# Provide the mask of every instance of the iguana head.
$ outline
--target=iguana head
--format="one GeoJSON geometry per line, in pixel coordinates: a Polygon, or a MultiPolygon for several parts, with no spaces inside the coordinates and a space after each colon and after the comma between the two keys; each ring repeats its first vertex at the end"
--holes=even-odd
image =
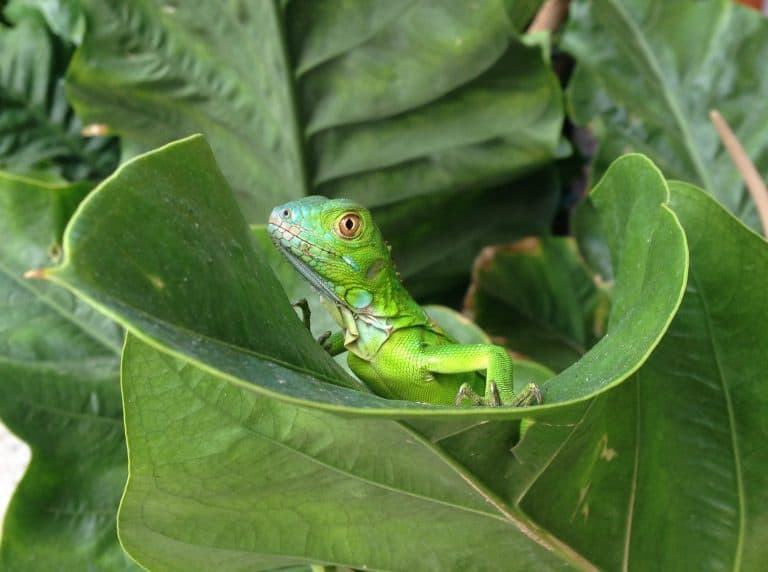
{"type": "Polygon", "coordinates": [[[356,203],[345,199],[329,199],[318,196],[310,196],[299,200],[289,202],[274,208],[269,217],[268,231],[273,241],[307,280],[330,299],[355,311],[366,311],[374,301],[374,293],[384,293],[388,282],[397,280],[387,246],[367,209],[356,203]]]}

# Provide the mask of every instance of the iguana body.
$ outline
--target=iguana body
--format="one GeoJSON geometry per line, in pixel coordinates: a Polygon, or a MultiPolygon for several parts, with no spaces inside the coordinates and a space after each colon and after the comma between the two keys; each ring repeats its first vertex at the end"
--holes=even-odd
{"type": "Polygon", "coordinates": [[[333,356],[347,350],[349,368],[376,393],[387,398],[410,400],[436,404],[452,404],[467,400],[475,404],[500,405],[527,405],[540,397],[537,388],[531,385],[523,395],[516,396],[512,385],[513,364],[505,349],[491,344],[462,345],[447,336],[426,314],[403,287],[396,272],[387,246],[367,209],[349,200],[312,196],[276,207],[270,215],[268,228],[272,240],[304,277],[323,295],[341,328],[341,332],[321,337],[320,342],[333,356]]]}

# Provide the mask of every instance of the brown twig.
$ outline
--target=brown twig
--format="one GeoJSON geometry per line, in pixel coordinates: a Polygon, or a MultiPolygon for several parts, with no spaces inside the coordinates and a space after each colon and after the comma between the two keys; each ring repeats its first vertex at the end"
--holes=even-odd
{"type": "Polygon", "coordinates": [[[756,206],[762,224],[764,236],[768,237],[768,188],[738,139],[727,122],[717,110],[710,110],[710,119],[714,125],[723,144],[746,185],[756,206]]]}
{"type": "Polygon", "coordinates": [[[527,29],[528,33],[536,32],[546,30],[553,31],[557,30],[565,19],[568,12],[569,0],[546,0],[539,10],[533,21],[527,29]]]}

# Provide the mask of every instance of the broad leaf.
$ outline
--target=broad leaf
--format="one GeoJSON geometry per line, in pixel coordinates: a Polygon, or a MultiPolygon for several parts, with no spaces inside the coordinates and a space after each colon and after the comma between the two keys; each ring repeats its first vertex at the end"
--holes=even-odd
{"type": "Polygon", "coordinates": [[[512,350],[542,362],[559,371],[565,369],[584,354],[603,335],[609,307],[607,295],[599,290],[580,257],[573,239],[554,237],[534,238],[530,237],[516,243],[483,249],[475,262],[472,285],[465,301],[465,311],[499,342],[512,350]]]}
{"type": "Polygon", "coordinates": [[[530,47],[515,38],[519,15],[530,16],[531,5],[492,0],[478,3],[398,0],[324,1],[304,0],[205,5],[145,0],[125,3],[82,0],[88,24],[82,44],[68,72],[68,89],[78,111],[89,122],[105,123],[133,146],[154,147],[193,133],[205,133],[249,223],[262,223],[274,205],[308,194],[349,197],[374,208],[392,243],[400,247],[404,275],[426,293],[441,283],[430,279],[436,265],[454,281],[465,274],[478,245],[547,231],[556,203],[557,189],[539,179],[508,188],[509,183],[556,157],[563,118],[560,86],[538,47],[530,47]],[[420,224],[429,217],[445,220],[445,227],[420,224]],[[454,227],[460,227],[462,238],[455,240],[454,227]],[[407,236],[417,243],[399,244],[407,236]]]}
{"type": "Polygon", "coordinates": [[[11,570],[77,570],[95,566],[101,569],[135,570],[117,543],[115,519],[119,497],[126,476],[126,457],[123,433],[117,364],[121,343],[120,329],[62,289],[40,281],[25,280],[22,276],[28,265],[44,265],[61,253],[61,232],[71,212],[88,189],[85,185],[49,186],[0,173],[0,297],[3,302],[0,311],[0,418],[14,433],[27,442],[32,451],[32,461],[13,498],[5,518],[0,553],[0,568],[11,570]]]}
{"type": "Polygon", "coordinates": [[[269,399],[232,385],[129,337],[123,359],[123,382],[126,404],[126,427],[131,457],[130,476],[119,517],[121,541],[132,556],[152,571],[200,569],[261,570],[304,562],[352,567],[356,569],[423,570],[492,569],[537,570],[589,568],[579,556],[530,522],[523,514],[499,501],[471,474],[436,445],[400,423],[384,419],[354,420],[269,399]]]}
{"type": "Polygon", "coordinates": [[[19,1],[10,4],[5,10],[14,25],[9,28],[0,24],[0,168],[21,173],[43,171],[53,176],[76,180],[104,177],[115,168],[117,156],[116,142],[112,139],[99,137],[85,139],[80,134],[82,125],[65,99],[63,77],[72,49],[51,34],[41,13],[33,7],[19,1]]]}
{"type": "Polygon", "coordinates": [[[614,278],[610,252],[601,227],[600,218],[593,204],[585,198],[574,207],[570,221],[573,237],[577,242],[579,251],[588,267],[602,286],[609,288],[614,278]]]}
{"type": "Polygon", "coordinates": [[[768,413],[768,386],[764,381],[768,362],[768,346],[763,332],[768,310],[764,289],[768,264],[768,244],[737,221],[704,192],[687,184],[671,183],[672,206],[682,222],[690,244],[691,266],[684,300],[664,339],[639,372],[619,388],[594,400],[569,430],[565,444],[551,455],[539,479],[520,504],[537,521],[604,569],[718,570],[760,570],[768,555],[765,521],[768,516],[768,453],[765,447],[765,420],[768,413]]]}
{"type": "Polygon", "coordinates": [[[466,289],[466,278],[477,252],[487,245],[515,240],[528,235],[549,235],[559,196],[559,179],[554,168],[547,168],[505,186],[486,190],[462,192],[456,195],[446,193],[437,199],[428,196],[373,209],[375,218],[393,248],[398,269],[411,293],[418,298],[427,298],[432,302],[441,295],[450,299],[460,299],[466,289]],[[439,226],[430,222],[440,219],[439,226]]]}
{"type": "Polygon", "coordinates": [[[762,173],[768,172],[768,107],[764,104],[768,86],[765,62],[768,57],[768,21],[758,13],[728,0],[697,1],[693,0],[608,0],[601,2],[575,0],[570,6],[570,17],[562,46],[576,57],[578,66],[568,91],[572,117],[578,124],[589,125],[601,141],[594,168],[598,177],[616,157],[631,150],[644,153],[651,157],[667,176],[697,183],[716,196],[727,208],[757,228],[755,211],[738,173],[719,141],[708,115],[711,109],[718,109],[731,125],[762,173]]]}
{"type": "MultiPolygon", "coordinates": [[[[144,341],[185,358],[239,385],[296,403],[357,414],[410,416],[416,415],[521,417],[520,409],[437,408],[411,402],[388,400],[349,388],[360,387],[325,354],[298,319],[260,251],[253,246],[252,237],[205,142],[198,136],[169,145],[130,162],[91,195],[65,233],[65,262],[45,275],[64,285],[121,322],[144,341]]],[[[668,326],[682,295],[687,265],[685,242],[679,224],[663,203],[667,200],[667,185],[648,160],[634,155],[619,162],[595,193],[618,268],[613,311],[608,326],[608,334],[578,362],[544,385],[545,403],[539,410],[556,407],[559,402],[585,399],[618,383],[638,368],[668,326]]]]}

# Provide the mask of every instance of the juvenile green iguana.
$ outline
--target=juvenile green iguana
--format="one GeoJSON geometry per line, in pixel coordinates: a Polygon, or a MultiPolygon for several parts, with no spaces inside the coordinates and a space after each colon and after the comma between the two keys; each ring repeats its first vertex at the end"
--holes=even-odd
{"type": "MultiPolygon", "coordinates": [[[[432,321],[401,284],[387,246],[367,209],[349,200],[311,196],[276,207],[270,215],[268,229],[272,240],[307,281],[320,292],[342,331],[321,335],[318,341],[333,356],[347,350],[349,368],[377,394],[388,398],[409,400],[435,404],[457,404],[526,406],[542,400],[538,387],[531,383],[520,396],[513,391],[513,362],[503,347],[489,344],[462,345],[450,338],[432,321]]],[[[301,306],[308,327],[310,322],[306,302],[301,306]]]]}

